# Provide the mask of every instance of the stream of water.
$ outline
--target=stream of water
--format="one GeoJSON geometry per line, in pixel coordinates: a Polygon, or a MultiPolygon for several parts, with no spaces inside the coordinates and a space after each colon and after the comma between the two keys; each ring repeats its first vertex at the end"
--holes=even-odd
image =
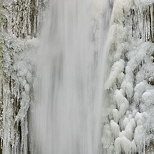
{"type": "Polygon", "coordinates": [[[35,103],[32,112],[32,129],[31,133],[33,136],[33,145],[31,149],[33,154],[101,154],[101,137],[104,108],[104,98],[103,91],[104,83],[105,55],[104,47],[107,39],[107,35],[112,7],[110,0],[49,0],[48,10],[44,20],[44,25],[42,31],[40,47],[38,51],[37,64],[37,79],[34,90],[35,94],[35,103]]]}

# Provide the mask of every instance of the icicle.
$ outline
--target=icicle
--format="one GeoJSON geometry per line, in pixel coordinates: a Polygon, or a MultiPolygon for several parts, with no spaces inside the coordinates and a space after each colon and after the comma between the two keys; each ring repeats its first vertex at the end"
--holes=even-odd
{"type": "Polygon", "coordinates": [[[111,119],[110,126],[111,124],[111,129],[114,136],[116,139],[119,135],[120,129],[118,124],[112,120],[111,119]]]}
{"type": "Polygon", "coordinates": [[[124,64],[125,64],[124,60],[120,59],[119,61],[115,62],[113,66],[112,67],[110,75],[105,87],[107,88],[105,89],[109,89],[116,83],[117,77],[122,71],[123,73],[124,68],[124,64]]]}

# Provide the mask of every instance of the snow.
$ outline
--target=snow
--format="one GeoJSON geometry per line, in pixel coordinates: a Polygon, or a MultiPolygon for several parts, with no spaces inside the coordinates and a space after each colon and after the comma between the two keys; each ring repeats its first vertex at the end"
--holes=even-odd
{"type": "Polygon", "coordinates": [[[131,153],[132,149],[133,146],[134,148],[134,144],[124,136],[120,137],[118,137],[115,141],[115,150],[116,154],[121,154],[123,152],[127,154],[131,153]]]}
{"type": "Polygon", "coordinates": [[[125,138],[126,137],[130,140],[134,139],[133,138],[133,133],[136,126],[136,123],[134,119],[131,119],[128,124],[127,123],[125,130],[126,134],[125,138]]]}
{"type": "Polygon", "coordinates": [[[131,143],[131,151],[132,153],[136,153],[137,151],[137,149],[135,141],[133,140],[131,143]]]}
{"type": "Polygon", "coordinates": [[[18,154],[19,150],[20,149],[26,153],[27,149],[27,136],[28,132],[27,119],[27,115],[31,99],[30,97],[31,97],[30,91],[32,87],[30,85],[32,81],[32,67],[33,66],[29,65],[30,61],[28,57],[24,53],[23,51],[28,52],[27,50],[31,51],[30,50],[30,46],[26,44],[25,40],[14,38],[14,36],[9,35],[8,37],[7,33],[4,38],[5,42],[4,46],[5,46],[3,55],[4,59],[4,66],[3,68],[5,73],[5,77],[7,80],[3,82],[4,87],[3,94],[3,100],[4,98],[3,107],[4,108],[3,115],[3,128],[2,132],[3,136],[3,144],[4,142],[3,151],[5,153],[9,153],[14,152],[12,153],[18,154]],[[19,137],[20,139],[20,134],[19,134],[17,129],[19,126],[19,122],[20,124],[22,137],[21,135],[21,147],[18,147],[20,142],[19,137]],[[19,110],[14,110],[14,106],[19,106],[21,107],[17,109],[19,110]],[[12,149],[10,149],[9,145],[12,145],[12,149]]]}
{"type": "Polygon", "coordinates": [[[119,116],[119,111],[117,109],[113,109],[112,114],[113,112],[113,118],[116,123],[118,123],[120,117],[119,116]]]}
{"type": "Polygon", "coordinates": [[[26,84],[24,85],[25,91],[28,95],[29,94],[30,88],[29,84],[26,84]]]}
{"type": "Polygon", "coordinates": [[[117,138],[119,135],[120,129],[118,124],[112,120],[111,121],[110,123],[112,132],[113,133],[115,138],[117,138]]]}
{"type": "Polygon", "coordinates": [[[117,104],[118,110],[120,108],[122,104],[128,104],[128,103],[127,99],[123,96],[122,91],[123,90],[119,90],[117,89],[114,94],[114,98],[117,104]]]}
{"type": "Polygon", "coordinates": [[[148,146],[150,142],[154,139],[154,135],[150,133],[154,131],[154,121],[152,117],[154,116],[154,106],[153,108],[154,100],[154,92],[153,88],[154,82],[154,65],[153,61],[154,47],[153,43],[151,41],[151,36],[150,36],[153,31],[150,27],[152,27],[154,23],[147,19],[150,17],[147,14],[145,18],[143,11],[145,12],[146,10],[150,12],[151,20],[153,21],[153,7],[152,5],[154,2],[153,0],[115,0],[112,15],[111,25],[109,33],[108,54],[108,62],[110,67],[107,71],[108,75],[106,79],[106,90],[109,95],[108,100],[109,98],[108,104],[111,109],[111,113],[107,114],[108,118],[108,122],[111,126],[111,130],[114,137],[114,142],[110,142],[116,147],[112,150],[117,154],[124,153],[145,153],[145,146],[149,147],[148,146]]]}
{"type": "Polygon", "coordinates": [[[112,140],[113,136],[112,138],[111,128],[110,125],[106,124],[104,127],[103,132],[104,135],[102,139],[101,140],[104,148],[107,149],[111,146],[111,143],[113,139],[112,140]]]}
{"type": "Polygon", "coordinates": [[[115,150],[116,154],[120,154],[122,151],[121,142],[121,138],[119,137],[117,138],[116,139],[114,144],[115,146],[115,150]]]}
{"type": "Polygon", "coordinates": [[[154,0],[137,0],[133,2],[137,3],[135,4],[137,5],[141,5],[142,3],[142,7],[146,5],[150,5],[154,3],[154,0]]]}
{"type": "Polygon", "coordinates": [[[119,111],[120,115],[121,118],[126,112],[129,107],[129,102],[128,101],[126,102],[121,104],[119,111]]]}
{"type": "Polygon", "coordinates": [[[141,101],[142,95],[145,90],[144,88],[146,87],[146,82],[144,79],[144,81],[137,84],[134,90],[134,99],[137,104],[141,101]]]}
{"type": "Polygon", "coordinates": [[[122,150],[127,154],[129,154],[131,151],[131,144],[130,140],[123,136],[122,138],[121,136],[121,142],[122,150]]]}
{"type": "Polygon", "coordinates": [[[154,90],[149,90],[145,92],[144,92],[142,96],[142,99],[145,104],[145,105],[150,107],[150,106],[154,105],[154,90]]]}
{"type": "Polygon", "coordinates": [[[112,67],[110,75],[108,80],[105,86],[107,88],[105,89],[109,89],[114,85],[112,84],[116,83],[117,77],[122,71],[123,73],[125,63],[124,60],[120,59],[119,61],[115,62],[113,66],[112,67]]]}
{"type": "Polygon", "coordinates": [[[139,152],[142,151],[144,143],[145,138],[145,134],[144,131],[145,131],[142,125],[140,125],[136,127],[134,135],[134,140],[137,146],[137,149],[139,152]]]}
{"type": "Polygon", "coordinates": [[[124,119],[121,127],[123,128],[121,129],[125,129],[125,128],[129,122],[129,118],[125,117],[124,119]]]}

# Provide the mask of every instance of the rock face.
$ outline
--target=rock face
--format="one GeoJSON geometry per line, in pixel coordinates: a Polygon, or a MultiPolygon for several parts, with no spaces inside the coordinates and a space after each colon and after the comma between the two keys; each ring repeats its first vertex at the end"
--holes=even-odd
{"type": "Polygon", "coordinates": [[[25,58],[25,54],[29,54],[29,51],[33,48],[30,40],[34,40],[38,33],[39,25],[40,21],[39,20],[38,14],[42,15],[40,7],[42,2],[38,0],[15,0],[17,1],[9,0],[1,0],[0,3],[0,50],[0,129],[1,147],[1,151],[0,153],[7,154],[11,153],[16,154],[28,153],[29,149],[28,140],[28,115],[29,105],[32,100],[32,76],[33,74],[31,61],[25,58]]]}
{"type": "Polygon", "coordinates": [[[22,0],[20,1],[16,1],[12,3],[11,8],[11,29],[14,35],[15,33],[16,37],[26,38],[29,34],[32,37],[36,36],[37,32],[37,28],[38,12],[38,1],[36,0],[22,0]]]}
{"type": "Polygon", "coordinates": [[[143,153],[154,152],[153,142],[154,138],[153,130],[154,128],[153,113],[154,109],[153,104],[154,100],[152,96],[154,93],[153,81],[154,77],[153,54],[154,48],[153,39],[154,41],[154,5],[152,1],[132,0],[128,0],[127,2],[123,0],[116,0],[113,9],[111,25],[109,36],[108,45],[108,64],[110,64],[108,70],[108,74],[106,84],[106,93],[108,96],[108,105],[107,103],[109,109],[104,127],[104,131],[102,141],[104,149],[104,152],[108,154],[113,153],[119,154],[124,153],[138,153],[142,154],[143,153]]]}

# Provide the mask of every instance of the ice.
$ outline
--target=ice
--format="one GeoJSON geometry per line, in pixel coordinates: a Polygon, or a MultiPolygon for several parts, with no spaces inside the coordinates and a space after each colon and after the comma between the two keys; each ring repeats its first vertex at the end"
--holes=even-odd
{"type": "Polygon", "coordinates": [[[112,67],[110,75],[108,80],[106,84],[106,89],[110,89],[113,85],[114,84],[116,83],[117,77],[122,71],[123,73],[124,68],[124,64],[125,64],[124,60],[120,59],[119,61],[115,62],[113,66],[112,67]]]}
{"type": "Polygon", "coordinates": [[[123,95],[121,90],[116,90],[114,94],[114,98],[117,104],[118,109],[120,109],[120,107],[124,102],[124,104],[128,104],[128,101],[127,100],[123,95]]]}
{"type": "Polygon", "coordinates": [[[111,121],[110,123],[112,132],[113,133],[115,138],[117,138],[119,135],[120,129],[118,124],[112,120],[111,121]]]}
{"type": "Polygon", "coordinates": [[[118,123],[120,117],[119,116],[119,111],[117,109],[113,109],[112,114],[113,114],[113,118],[116,123],[118,123]]]}
{"type": "Polygon", "coordinates": [[[119,114],[121,118],[126,112],[129,107],[129,102],[127,101],[123,103],[120,105],[119,114]]]}
{"type": "MultiPolygon", "coordinates": [[[[153,113],[154,109],[153,105],[154,99],[153,100],[154,90],[153,92],[154,79],[153,51],[154,51],[153,43],[151,43],[151,36],[153,29],[151,28],[153,25],[153,0],[127,0],[129,1],[121,0],[116,0],[114,4],[110,30],[109,37],[109,46],[107,49],[109,50],[108,61],[110,66],[109,70],[109,74],[106,81],[106,88],[109,95],[109,106],[112,107],[111,112],[108,116],[110,123],[114,124],[118,124],[120,130],[118,137],[113,130],[114,137],[117,136],[114,140],[115,152],[118,153],[137,153],[145,152],[145,146],[148,146],[150,140],[154,138],[150,135],[153,130],[153,117],[153,113]],[[149,11],[149,15],[145,15],[145,11],[149,11]],[[124,61],[122,66],[119,61],[124,61]],[[119,63],[119,70],[117,67],[119,63]],[[124,146],[128,144],[128,147],[124,146]]],[[[118,126],[115,125],[117,129],[118,126]]]]}
{"type": "Polygon", "coordinates": [[[121,138],[119,136],[115,141],[114,146],[115,144],[115,150],[116,154],[120,154],[122,151],[121,142],[121,138]]]}
{"type": "Polygon", "coordinates": [[[134,93],[134,98],[135,102],[139,103],[141,101],[142,95],[145,90],[146,89],[144,89],[146,85],[146,81],[145,81],[138,83],[135,88],[134,92],[135,94],[134,93]]]}
{"type": "Polygon", "coordinates": [[[104,135],[102,139],[101,140],[104,148],[106,149],[107,147],[107,149],[111,146],[111,142],[113,142],[113,137],[111,132],[111,128],[110,125],[106,124],[103,129],[103,133],[104,135]]]}
{"type": "Polygon", "coordinates": [[[134,119],[131,119],[128,124],[127,124],[125,129],[126,135],[126,137],[130,140],[134,139],[133,138],[134,132],[135,127],[136,129],[136,124],[134,119]]]}

